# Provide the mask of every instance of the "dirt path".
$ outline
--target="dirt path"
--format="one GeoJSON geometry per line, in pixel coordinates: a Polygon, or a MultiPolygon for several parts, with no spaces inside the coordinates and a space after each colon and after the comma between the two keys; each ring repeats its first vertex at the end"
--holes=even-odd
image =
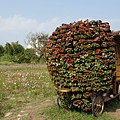
{"type": "Polygon", "coordinates": [[[111,106],[111,104],[109,104],[110,108],[109,106],[109,110],[107,110],[107,115],[108,113],[111,117],[117,119],[115,120],[120,120],[120,104],[117,104],[116,102],[115,106],[111,106]]]}
{"type": "MultiPolygon", "coordinates": [[[[41,101],[39,100],[40,99],[36,100],[30,103],[28,103],[24,106],[17,109],[17,108],[14,110],[12,110],[5,114],[5,117],[0,120],[31,120],[29,119],[36,120],[48,120],[46,116],[45,117],[43,112],[44,108],[45,108],[54,104],[54,100],[53,99],[49,99],[41,101]]],[[[110,107],[112,108],[108,110],[110,111],[106,110],[103,112],[105,112],[111,116],[112,117],[116,119],[116,120],[120,120],[120,105],[114,107],[110,107]]]]}
{"type": "Polygon", "coordinates": [[[108,112],[108,114],[112,117],[118,119],[116,120],[120,120],[120,107],[119,109],[115,109],[117,110],[113,112],[108,112]]]}
{"type": "Polygon", "coordinates": [[[49,99],[43,101],[37,100],[31,103],[27,103],[24,107],[21,107],[15,110],[12,110],[5,114],[5,117],[0,120],[31,120],[29,119],[36,120],[45,120],[45,117],[43,112],[42,111],[43,109],[47,107],[52,105],[53,103],[53,101],[49,99]]]}

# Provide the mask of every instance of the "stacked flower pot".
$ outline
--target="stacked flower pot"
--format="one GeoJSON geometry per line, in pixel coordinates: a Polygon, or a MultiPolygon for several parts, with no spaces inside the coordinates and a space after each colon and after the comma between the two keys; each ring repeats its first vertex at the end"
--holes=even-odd
{"type": "MultiPolygon", "coordinates": [[[[46,48],[45,52],[45,56],[49,72],[52,80],[57,90],[63,88],[68,88],[72,90],[70,98],[72,103],[74,107],[80,108],[81,110],[86,111],[90,110],[91,106],[91,99],[90,97],[91,93],[96,92],[103,91],[103,92],[112,88],[112,74],[115,69],[115,51],[114,47],[115,45],[109,23],[102,22],[101,20],[97,20],[88,21],[90,20],[83,21],[82,20],[68,24],[62,24],[61,26],[56,28],[56,29],[49,38],[46,48]]],[[[58,93],[59,97],[61,98],[63,102],[65,102],[65,98],[60,94],[58,93]]]]}

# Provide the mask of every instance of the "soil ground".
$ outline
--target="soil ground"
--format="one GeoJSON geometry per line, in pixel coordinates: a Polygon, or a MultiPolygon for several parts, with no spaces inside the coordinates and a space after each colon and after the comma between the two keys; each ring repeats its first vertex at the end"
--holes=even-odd
{"type": "MultiPolygon", "coordinates": [[[[26,104],[26,105],[15,110],[11,110],[7,113],[6,113],[4,118],[0,119],[3,120],[31,120],[29,119],[36,120],[48,120],[47,116],[45,116],[43,110],[47,107],[52,105],[56,103],[55,102],[53,99],[49,99],[40,101],[39,99],[36,100],[31,102],[26,104]]],[[[111,117],[117,119],[115,120],[120,120],[120,105],[117,105],[119,106],[113,108],[112,106],[111,109],[108,110],[110,111],[106,110],[104,111],[111,116],[111,117]]]]}
{"type": "Polygon", "coordinates": [[[28,103],[24,106],[23,107],[19,107],[19,108],[14,110],[14,108],[12,111],[12,109],[7,113],[5,114],[4,118],[0,119],[3,120],[31,120],[29,119],[36,120],[47,120],[46,116],[44,116],[43,109],[47,107],[52,105],[53,103],[54,102],[50,99],[42,101],[41,102],[38,98],[38,100],[36,100],[30,103],[28,103]]]}

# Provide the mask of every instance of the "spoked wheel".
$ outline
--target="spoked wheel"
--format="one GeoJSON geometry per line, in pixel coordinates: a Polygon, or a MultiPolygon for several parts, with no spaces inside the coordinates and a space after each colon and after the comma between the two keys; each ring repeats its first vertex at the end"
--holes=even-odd
{"type": "Polygon", "coordinates": [[[56,104],[60,109],[61,105],[61,102],[58,96],[56,96],[56,104]]]}
{"type": "Polygon", "coordinates": [[[104,109],[104,101],[102,96],[100,95],[95,95],[97,96],[93,97],[92,102],[92,112],[95,117],[96,117],[102,114],[104,109]]]}
{"type": "Polygon", "coordinates": [[[70,109],[72,107],[71,102],[71,98],[70,100],[71,96],[71,92],[72,90],[68,88],[60,88],[62,89],[58,89],[57,92],[58,92],[58,96],[56,98],[56,105],[59,107],[65,107],[63,108],[70,109]]]}
{"type": "Polygon", "coordinates": [[[61,101],[58,95],[56,98],[56,105],[60,108],[66,108],[68,111],[71,107],[72,109],[72,104],[71,103],[67,103],[65,104],[64,102],[64,106],[62,102],[63,102],[65,101],[61,101]]]}

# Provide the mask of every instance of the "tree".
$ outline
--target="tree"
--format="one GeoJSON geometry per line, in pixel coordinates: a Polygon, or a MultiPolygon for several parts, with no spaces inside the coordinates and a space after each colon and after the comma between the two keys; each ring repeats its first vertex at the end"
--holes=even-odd
{"type": "Polygon", "coordinates": [[[1,44],[0,46],[0,55],[1,57],[4,53],[4,48],[1,44]]]}
{"type": "Polygon", "coordinates": [[[40,60],[43,56],[44,51],[46,43],[48,39],[48,34],[42,33],[44,32],[38,33],[37,32],[35,33],[30,32],[27,36],[29,49],[30,47],[33,48],[35,51],[36,55],[38,55],[39,59],[40,60]]]}
{"type": "Polygon", "coordinates": [[[24,62],[24,54],[25,50],[23,46],[22,45],[17,42],[19,41],[15,42],[12,42],[11,45],[13,49],[12,61],[15,62],[20,63],[24,62]]]}
{"type": "Polygon", "coordinates": [[[32,48],[27,48],[25,51],[25,62],[29,63],[32,62],[38,62],[38,56],[35,54],[35,50],[32,48]]]}
{"type": "Polygon", "coordinates": [[[11,44],[13,49],[13,55],[23,54],[25,50],[23,46],[22,45],[17,42],[19,41],[15,42],[11,42],[13,43],[11,44]]]}
{"type": "Polygon", "coordinates": [[[13,49],[11,44],[7,42],[5,45],[4,49],[5,51],[4,50],[5,54],[12,55],[13,55],[13,49]]]}

